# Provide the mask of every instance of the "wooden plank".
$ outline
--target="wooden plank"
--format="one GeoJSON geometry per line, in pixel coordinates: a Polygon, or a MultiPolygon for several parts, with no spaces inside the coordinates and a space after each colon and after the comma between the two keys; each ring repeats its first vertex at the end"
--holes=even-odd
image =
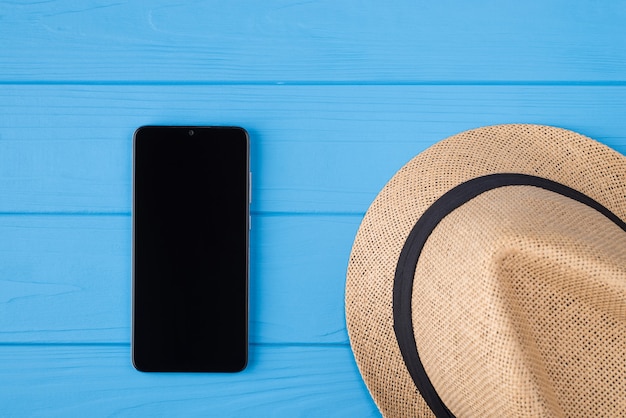
{"type": "MultiPolygon", "coordinates": [[[[128,343],[130,339],[131,303],[131,225],[129,216],[0,216],[0,342],[119,342],[128,343]]],[[[253,343],[280,343],[287,342],[310,343],[348,343],[344,315],[344,292],[346,268],[354,236],[360,220],[359,216],[254,216],[251,237],[250,338],[253,343]]]]}
{"type": "Polygon", "coordinates": [[[431,144],[457,132],[484,125],[517,122],[557,125],[589,135],[626,153],[625,86],[598,87],[582,86],[169,86],[3,86],[0,91],[0,212],[84,212],[129,213],[131,204],[131,140],[134,129],[143,124],[232,124],[245,126],[252,136],[253,212],[322,212],[363,213],[380,189],[405,162],[431,144]]]}
{"type": "Polygon", "coordinates": [[[373,417],[379,414],[359,374],[348,346],[293,347],[275,346],[252,346],[249,367],[239,374],[149,374],[135,371],[130,363],[130,346],[83,346],[79,345],[31,346],[0,346],[0,413],[3,417],[42,416],[180,416],[312,416],[373,417]]]}
{"type": "Polygon", "coordinates": [[[331,82],[381,83],[460,82],[559,81],[624,82],[626,71],[626,37],[622,36],[626,10],[622,2],[607,2],[600,7],[593,1],[572,3],[565,0],[511,2],[504,4],[486,0],[462,2],[448,0],[426,4],[408,0],[396,1],[392,7],[383,2],[329,1],[302,2],[291,0],[272,0],[241,5],[230,2],[174,2],[167,0],[144,2],[118,2],[111,0],[60,0],[51,2],[4,2],[0,4],[0,16],[5,16],[0,27],[0,80],[9,82],[78,81],[158,82],[163,81],[195,82],[308,83],[331,82]]]}
{"type": "Polygon", "coordinates": [[[131,272],[130,217],[104,216],[100,217],[62,216],[0,216],[0,332],[1,342],[30,341],[112,341],[129,340],[131,272]]]}

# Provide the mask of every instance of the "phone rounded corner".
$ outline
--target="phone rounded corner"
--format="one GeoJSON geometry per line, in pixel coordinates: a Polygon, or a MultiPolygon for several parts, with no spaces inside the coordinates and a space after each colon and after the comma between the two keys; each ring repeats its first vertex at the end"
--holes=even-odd
{"type": "Polygon", "coordinates": [[[247,355],[246,357],[238,367],[233,370],[233,373],[241,373],[245,371],[248,367],[249,363],[249,359],[247,355]]]}
{"type": "Polygon", "coordinates": [[[133,142],[135,142],[141,133],[141,132],[146,130],[146,129],[150,127],[147,125],[143,125],[138,127],[134,130],[132,138],[133,138],[133,142]]]}
{"type": "Polygon", "coordinates": [[[242,126],[241,126],[237,125],[239,126],[234,126],[233,128],[238,130],[242,132],[248,139],[249,137],[249,132],[242,126]]]}
{"type": "Polygon", "coordinates": [[[134,369],[139,372],[143,372],[142,373],[147,371],[146,368],[141,365],[137,360],[135,356],[134,352],[131,352],[131,363],[134,369]]]}
{"type": "Polygon", "coordinates": [[[248,130],[241,126],[234,126],[231,128],[240,131],[243,137],[248,145],[249,147],[250,141],[250,135],[248,130]]]}

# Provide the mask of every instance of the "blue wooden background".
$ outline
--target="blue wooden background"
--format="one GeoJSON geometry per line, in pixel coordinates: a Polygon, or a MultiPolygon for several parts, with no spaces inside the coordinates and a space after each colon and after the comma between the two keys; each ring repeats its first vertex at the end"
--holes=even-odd
{"type": "Polygon", "coordinates": [[[349,345],[344,316],[344,285],[348,256],[360,219],[380,188],[410,158],[438,140],[463,130],[490,124],[518,122],[555,125],[578,131],[626,153],[626,3],[622,1],[423,1],[317,0],[213,1],[19,0],[0,2],[0,416],[370,416],[379,415],[358,373],[349,345]],[[143,374],[133,370],[130,359],[131,257],[131,140],[134,129],[145,124],[241,125],[251,133],[253,192],[251,251],[251,355],[249,369],[236,375],[143,374]]]}

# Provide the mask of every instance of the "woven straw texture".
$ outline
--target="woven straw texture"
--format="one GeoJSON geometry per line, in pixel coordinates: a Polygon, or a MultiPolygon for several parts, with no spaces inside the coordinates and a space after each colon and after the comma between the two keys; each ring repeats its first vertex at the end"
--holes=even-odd
{"type": "MultiPolygon", "coordinates": [[[[512,416],[626,416],[626,234],[604,216],[585,205],[558,194],[530,186],[509,186],[484,193],[445,217],[427,241],[416,268],[412,302],[415,340],[424,366],[440,397],[457,417],[512,416]]],[[[433,416],[416,389],[404,365],[393,331],[392,300],[393,280],[397,260],[409,232],[424,211],[446,191],[472,178],[495,173],[523,173],[542,177],[567,185],[593,198],[626,221],[626,158],[605,146],[579,134],[562,129],[535,125],[499,125],[465,132],[438,143],[411,160],[386,185],[369,208],[357,233],[349,262],[346,289],[346,313],[349,336],[359,369],[374,399],[384,416],[433,416]]]]}

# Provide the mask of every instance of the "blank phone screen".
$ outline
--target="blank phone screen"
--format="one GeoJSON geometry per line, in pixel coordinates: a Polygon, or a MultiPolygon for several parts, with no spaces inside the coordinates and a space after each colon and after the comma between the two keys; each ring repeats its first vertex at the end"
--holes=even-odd
{"type": "Polygon", "coordinates": [[[248,136],[244,129],[225,127],[167,127],[149,126],[137,129],[134,136],[133,171],[133,296],[132,354],[134,367],[142,371],[185,372],[233,372],[242,370],[247,364],[248,338],[249,149],[248,136]]]}

